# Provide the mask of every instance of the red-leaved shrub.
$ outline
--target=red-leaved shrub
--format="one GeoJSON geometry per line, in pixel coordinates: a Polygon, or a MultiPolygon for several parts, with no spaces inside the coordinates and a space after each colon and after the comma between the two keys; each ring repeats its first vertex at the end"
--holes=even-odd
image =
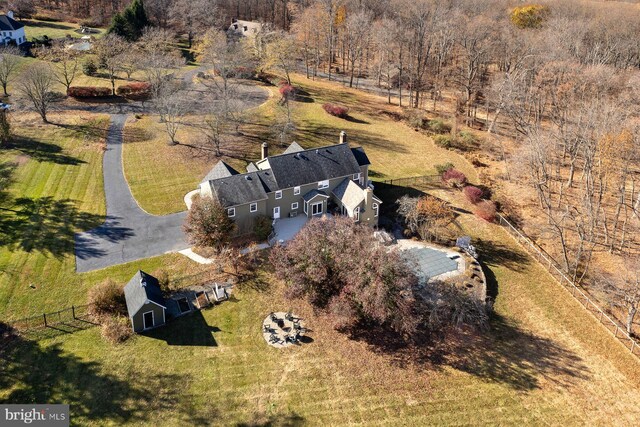
{"type": "Polygon", "coordinates": [[[74,87],[69,87],[67,91],[67,95],[71,97],[78,98],[94,98],[107,97],[112,95],[112,89],[107,87],[79,86],[74,87]]]}
{"type": "Polygon", "coordinates": [[[473,204],[478,204],[483,198],[484,194],[483,190],[479,188],[472,185],[467,185],[469,186],[464,187],[463,192],[468,201],[473,204]]]}
{"type": "Polygon", "coordinates": [[[284,100],[292,100],[295,95],[296,90],[293,86],[288,84],[285,82],[286,83],[281,85],[279,91],[281,95],[284,100]]]}
{"type": "Polygon", "coordinates": [[[126,97],[129,96],[136,96],[149,95],[151,88],[151,84],[147,82],[133,82],[119,87],[115,90],[117,95],[126,97]]]}
{"type": "Polygon", "coordinates": [[[495,203],[491,201],[485,200],[476,205],[475,214],[479,217],[487,221],[491,222],[495,221],[497,211],[495,203]]]}
{"type": "Polygon", "coordinates": [[[324,103],[322,107],[328,114],[341,118],[346,118],[348,115],[348,108],[341,106],[328,103],[324,103]]]}
{"type": "Polygon", "coordinates": [[[452,168],[445,171],[442,175],[442,179],[446,184],[456,188],[460,188],[466,185],[467,181],[465,174],[457,170],[452,168]]]}

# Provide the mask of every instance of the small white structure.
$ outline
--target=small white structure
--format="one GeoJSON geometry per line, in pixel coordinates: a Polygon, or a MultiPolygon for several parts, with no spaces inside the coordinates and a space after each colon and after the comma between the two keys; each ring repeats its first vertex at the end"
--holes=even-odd
{"type": "Polygon", "coordinates": [[[240,20],[233,18],[231,24],[228,29],[227,34],[231,36],[240,37],[253,37],[260,33],[262,29],[262,24],[258,22],[240,20]]]}
{"type": "Polygon", "coordinates": [[[8,11],[6,15],[0,15],[0,42],[4,45],[12,43],[18,46],[26,42],[26,38],[24,24],[18,22],[13,19],[14,15],[12,11],[8,11]]]}

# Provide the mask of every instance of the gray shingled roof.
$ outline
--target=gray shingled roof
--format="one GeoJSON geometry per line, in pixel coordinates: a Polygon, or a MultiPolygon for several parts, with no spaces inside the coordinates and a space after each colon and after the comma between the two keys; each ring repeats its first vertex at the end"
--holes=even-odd
{"type": "Polygon", "coordinates": [[[299,152],[304,151],[304,148],[300,146],[297,142],[294,141],[283,153],[284,154],[288,154],[295,153],[299,152]]]}
{"type": "Polygon", "coordinates": [[[359,164],[351,150],[347,144],[339,144],[330,146],[307,150],[301,152],[271,156],[268,159],[276,180],[281,189],[294,187],[324,180],[356,174],[360,172],[359,164]]]}
{"type": "Polygon", "coordinates": [[[136,314],[148,301],[152,301],[166,308],[166,305],[160,289],[158,280],[154,277],[140,270],[139,270],[124,288],[124,292],[126,301],[127,309],[130,317],[136,314]],[[145,286],[141,285],[144,280],[145,286]]]}
{"type": "Polygon", "coordinates": [[[320,196],[326,198],[330,197],[324,192],[316,189],[315,189],[310,191],[303,196],[303,199],[307,202],[308,202],[317,196],[320,196]]]}
{"type": "MultiPolygon", "coordinates": [[[[267,189],[271,191],[270,187],[262,181],[261,177],[257,171],[244,174],[240,174],[209,181],[214,194],[218,199],[222,206],[229,207],[254,202],[267,199],[267,189]]],[[[268,179],[271,174],[264,176],[268,179]]],[[[268,183],[272,183],[270,179],[268,183]]]]}
{"type": "Polygon", "coordinates": [[[205,177],[202,182],[204,182],[216,179],[228,177],[239,174],[240,173],[223,161],[221,160],[213,167],[205,177]]]}
{"type": "Polygon", "coordinates": [[[365,199],[365,190],[349,178],[345,178],[339,185],[334,188],[332,192],[342,203],[345,206],[352,210],[359,206],[365,199]]]}
{"type": "Polygon", "coordinates": [[[369,165],[371,164],[363,148],[361,147],[357,147],[355,148],[351,148],[351,150],[356,160],[360,166],[369,165]]]}
{"type": "Polygon", "coordinates": [[[251,162],[247,165],[246,170],[248,172],[255,172],[259,170],[256,165],[252,162],[251,162]]]}
{"type": "Polygon", "coordinates": [[[9,17],[5,15],[0,15],[0,31],[13,31],[24,27],[24,24],[20,23],[9,17]]]}

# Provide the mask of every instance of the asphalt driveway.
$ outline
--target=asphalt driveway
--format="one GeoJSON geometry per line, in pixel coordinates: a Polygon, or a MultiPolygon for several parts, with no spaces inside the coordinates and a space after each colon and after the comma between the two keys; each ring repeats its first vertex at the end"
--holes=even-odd
{"type": "Polygon", "coordinates": [[[122,161],[123,128],[127,118],[126,114],[112,114],[103,163],[104,185],[106,200],[107,216],[104,224],[94,229],[75,235],[76,272],[85,272],[189,248],[181,228],[187,212],[161,216],[156,216],[148,214],[142,210],[134,199],[124,176],[122,161]]]}

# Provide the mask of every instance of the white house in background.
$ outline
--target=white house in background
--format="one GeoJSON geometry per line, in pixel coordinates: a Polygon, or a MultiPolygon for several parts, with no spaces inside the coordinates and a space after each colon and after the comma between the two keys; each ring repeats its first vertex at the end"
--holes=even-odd
{"type": "Polygon", "coordinates": [[[0,44],[6,45],[12,42],[19,46],[20,45],[26,42],[26,38],[24,24],[20,23],[13,19],[13,12],[9,11],[6,15],[0,15],[0,44]]]}
{"type": "Polygon", "coordinates": [[[262,24],[258,22],[240,20],[233,18],[231,24],[228,29],[227,34],[231,37],[254,37],[261,32],[262,28],[262,24]]]}

